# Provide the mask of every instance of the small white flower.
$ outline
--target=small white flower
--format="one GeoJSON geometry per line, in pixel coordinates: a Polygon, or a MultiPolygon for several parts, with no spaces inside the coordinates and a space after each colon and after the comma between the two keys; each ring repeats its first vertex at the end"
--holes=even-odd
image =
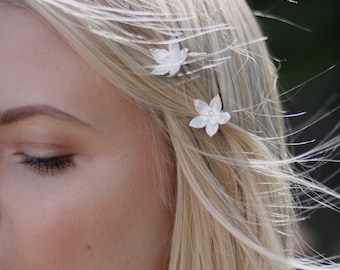
{"type": "Polygon", "coordinates": [[[231,116],[229,112],[225,112],[221,111],[222,107],[220,96],[216,95],[211,101],[209,105],[205,102],[195,98],[194,103],[195,109],[199,115],[194,118],[190,121],[189,126],[195,128],[201,128],[205,127],[206,132],[211,138],[218,131],[219,125],[226,124],[230,120],[231,116]]]}
{"type": "MultiPolygon", "coordinates": [[[[185,49],[180,50],[180,47],[179,42],[171,42],[169,45],[168,50],[164,49],[150,49],[150,51],[155,60],[159,65],[155,66],[151,74],[156,75],[164,75],[168,73],[172,76],[174,75],[180,70],[181,66],[185,61],[187,57],[188,53],[188,48],[183,48],[185,49]]],[[[171,38],[170,41],[172,40],[176,40],[176,38],[171,38]]]]}

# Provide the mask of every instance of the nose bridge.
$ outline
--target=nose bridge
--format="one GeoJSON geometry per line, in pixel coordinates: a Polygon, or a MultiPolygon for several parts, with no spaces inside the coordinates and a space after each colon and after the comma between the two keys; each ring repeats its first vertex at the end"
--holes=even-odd
{"type": "MultiPolygon", "coordinates": [[[[1,230],[3,219],[3,207],[4,189],[4,178],[5,180],[4,171],[3,153],[3,152],[4,151],[0,150],[0,230],[1,230]]],[[[0,238],[0,246],[1,244],[1,236],[0,238]]],[[[0,144],[1,146],[1,141],[0,140],[0,144]]],[[[0,147],[1,150],[2,147],[0,147]]],[[[0,134],[1,136],[1,132],[0,134]]]]}
{"type": "MultiPolygon", "coordinates": [[[[5,216],[8,216],[8,213],[6,213],[6,202],[8,203],[10,202],[8,194],[8,187],[6,188],[8,181],[6,181],[6,167],[5,156],[3,148],[3,144],[0,138],[0,269],[11,269],[12,265],[10,266],[9,262],[13,248],[14,243],[13,242],[12,228],[13,223],[5,216]]],[[[0,137],[1,135],[1,127],[0,129],[0,137]]]]}
{"type": "MultiPolygon", "coordinates": [[[[3,145],[1,139],[0,140],[0,253],[2,249],[3,236],[3,232],[4,212],[4,207],[5,187],[5,177],[4,162],[3,145]]],[[[0,137],[1,135],[1,127],[0,129],[0,137]]],[[[0,266],[1,264],[1,259],[0,261],[0,266]]],[[[1,257],[1,252],[0,255],[1,257]]]]}
{"type": "MultiPolygon", "coordinates": [[[[3,270],[12,269],[22,269],[21,260],[21,256],[19,255],[19,251],[17,248],[15,238],[13,234],[14,229],[13,228],[13,222],[5,222],[8,220],[5,220],[3,215],[1,214],[4,212],[1,212],[0,223],[0,269],[5,269],[3,270]]],[[[1,202],[0,204],[0,209],[1,207],[1,202]]]]}
{"type": "MultiPolygon", "coordinates": [[[[1,126],[0,129],[0,230],[3,225],[4,220],[5,206],[6,195],[8,187],[6,189],[6,185],[8,185],[8,181],[5,179],[9,178],[6,176],[7,172],[6,166],[4,146],[4,143],[1,137],[2,133],[1,126]]],[[[0,246],[1,244],[1,238],[0,240],[0,246]]]]}

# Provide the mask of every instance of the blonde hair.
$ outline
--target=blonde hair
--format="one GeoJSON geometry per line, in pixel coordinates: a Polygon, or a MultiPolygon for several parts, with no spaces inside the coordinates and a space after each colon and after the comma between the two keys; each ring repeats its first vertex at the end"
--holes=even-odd
{"type": "MultiPolygon", "coordinates": [[[[168,270],[246,269],[322,269],[321,263],[303,258],[294,260],[293,245],[296,219],[293,208],[294,203],[291,188],[293,184],[327,192],[339,199],[336,194],[295,175],[290,164],[307,156],[293,158],[288,155],[285,143],[283,114],[276,85],[277,73],[269,55],[261,32],[251,10],[244,0],[83,0],[24,0],[19,2],[28,6],[47,20],[84,59],[107,80],[117,87],[138,105],[146,109],[172,149],[172,157],[165,157],[176,164],[176,181],[172,187],[161,187],[167,205],[174,211],[174,221],[168,270]],[[211,139],[203,130],[191,129],[187,123],[196,115],[193,104],[194,99],[209,100],[219,93],[225,110],[233,111],[231,122],[221,128],[211,139]],[[150,75],[150,67],[155,64],[149,50],[153,48],[166,48],[175,35],[183,48],[189,48],[190,57],[178,75],[172,77],[150,75]],[[171,188],[176,188],[173,195],[171,188]]],[[[338,265],[328,262],[328,266],[340,269],[338,265]]]]}

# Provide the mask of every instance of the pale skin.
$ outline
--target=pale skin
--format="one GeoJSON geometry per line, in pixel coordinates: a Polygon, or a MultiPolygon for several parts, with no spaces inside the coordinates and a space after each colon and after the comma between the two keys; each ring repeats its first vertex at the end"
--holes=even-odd
{"type": "MultiPolygon", "coordinates": [[[[163,269],[168,255],[171,232],[172,216],[162,201],[158,188],[159,181],[168,181],[167,176],[158,175],[154,169],[154,143],[151,139],[150,132],[158,132],[149,127],[147,119],[139,109],[125,98],[118,89],[109,84],[92,69],[41,19],[32,13],[21,8],[0,4],[0,205],[0,264],[2,270],[67,270],[107,269],[122,270],[156,270],[163,269]]],[[[161,152],[162,145],[158,143],[156,147],[161,152]]]]}

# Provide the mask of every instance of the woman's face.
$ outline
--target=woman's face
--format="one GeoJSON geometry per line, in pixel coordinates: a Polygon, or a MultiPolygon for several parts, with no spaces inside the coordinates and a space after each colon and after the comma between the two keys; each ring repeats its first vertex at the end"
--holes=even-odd
{"type": "Polygon", "coordinates": [[[73,50],[68,47],[44,21],[27,11],[19,8],[0,5],[0,190],[0,265],[2,270],[105,269],[148,269],[161,269],[167,257],[172,217],[160,198],[157,185],[161,181],[168,181],[157,174],[154,165],[154,151],[162,151],[162,146],[153,144],[150,139],[152,130],[139,109],[124,98],[119,91],[107,83],[86,64],[73,50]]]}

